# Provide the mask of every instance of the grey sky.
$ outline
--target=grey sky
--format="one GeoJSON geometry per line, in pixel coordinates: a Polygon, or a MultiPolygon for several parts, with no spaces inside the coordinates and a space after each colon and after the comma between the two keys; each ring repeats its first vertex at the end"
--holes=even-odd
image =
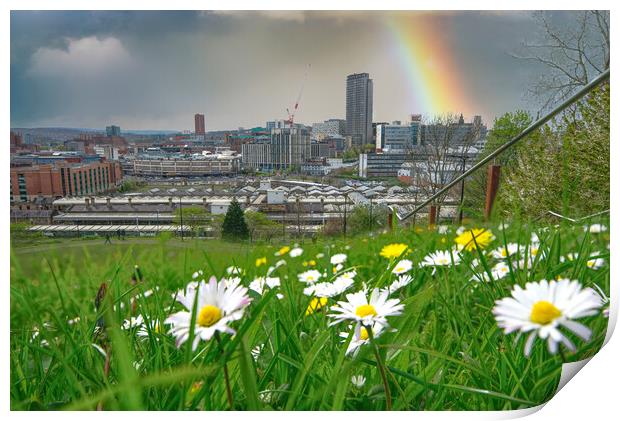
{"type": "MultiPolygon", "coordinates": [[[[205,113],[207,131],[264,125],[265,120],[286,118],[286,108],[293,105],[303,81],[307,66],[311,64],[296,121],[308,124],[330,118],[343,118],[345,114],[345,81],[348,73],[369,72],[374,81],[374,121],[405,120],[410,113],[429,113],[417,104],[415,92],[410,92],[407,70],[397,54],[381,13],[343,12],[149,12],[29,12],[11,12],[11,127],[55,126],[100,128],[116,123],[124,129],[193,129],[193,113],[205,113]]],[[[490,125],[494,117],[519,108],[534,110],[538,107],[524,93],[529,82],[543,71],[541,67],[512,58],[508,53],[517,49],[524,38],[536,36],[536,25],[529,12],[437,12],[432,18],[449,42],[453,62],[475,109],[450,111],[464,113],[466,118],[479,113],[490,125]]]]}

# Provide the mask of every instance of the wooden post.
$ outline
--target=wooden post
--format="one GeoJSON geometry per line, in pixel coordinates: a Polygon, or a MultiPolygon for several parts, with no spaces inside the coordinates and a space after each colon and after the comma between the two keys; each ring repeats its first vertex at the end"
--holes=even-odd
{"type": "Polygon", "coordinates": [[[429,224],[430,226],[434,226],[436,224],[437,214],[437,207],[436,205],[432,205],[430,206],[429,219],[429,224]]]}
{"type": "Polygon", "coordinates": [[[486,221],[489,219],[492,211],[492,209],[499,185],[501,165],[489,165],[487,173],[487,186],[486,190],[485,213],[484,213],[486,221]]]}
{"type": "Polygon", "coordinates": [[[387,216],[387,220],[388,228],[391,232],[393,228],[393,211],[390,211],[387,216]]]}

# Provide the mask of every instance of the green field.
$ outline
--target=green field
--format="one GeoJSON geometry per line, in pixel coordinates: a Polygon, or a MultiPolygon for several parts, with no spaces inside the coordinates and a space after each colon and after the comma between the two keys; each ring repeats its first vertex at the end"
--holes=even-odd
{"type": "Polygon", "coordinates": [[[281,246],[295,247],[293,239],[290,244],[266,245],[171,239],[131,239],[105,244],[103,240],[67,240],[17,247],[11,249],[11,409],[139,409],[160,410],[199,409],[384,410],[500,410],[530,407],[550,399],[558,383],[562,362],[589,358],[602,346],[608,319],[600,312],[578,320],[593,331],[589,342],[566,332],[576,349],[550,353],[544,341],[536,339],[530,357],[523,355],[527,335],[503,334],[492,313],[496,300],[509,296],[515,285],[560,278],[577,279],[584,288],[598,286],[609,297],[609,232],[589,233],[580,225],[543,226],[513,222],[503,230],[495,224],[484,227],[496,237],[490,244],[459,252],[460,262],[451,261],[447,266],[418,266],[428,254],[455,245],[456,225],[444,232],[426,228],[377,234],[371,236],[300,243],[301,257],[275,256],[281,246]],[[201,269],[207,282],[212,275],[220,279],[228,276],[225,268],[235,265],[241,269],[241,284],[246,286],[282,258],[286,263],[273,270],[271,277],[278,277],[281,286],[247,293],[252,300],[240,319],[231,323],[235,336],[223,333],[190,349],[191,338],[178,348],[168,326],[162,323],[169,315],[184,309],[172,296],[193,280],[192,274],[201,269]],[[385,288],[397,279],[391,269],[404,258],[412,262],[412,281],[389,296],[405,305],[401,315],[387,316],[390,327],[362,344],[355,355],[345,353],[356,336],[353,323],[330,324],[334,312],[331,306],[362,289],[385,288]],[[339,275],[355,269],[354,286],[327,300],[327,304],[308,313],[312,297],[302,293],[307,284],[298,281],[298,273],[317,268],[325,281],[332,281],[339,275]],[[122,323],[132,315],[159,322],[158,329],[147,322],[142,337],[137,328],[121,329],[122,323]],[[380,255],[383,246],[404,242],[409,248],[400,258],[389,259],[380,255]],[[491,276],[494,266],[504,260],[510,268],[502,279],[481,282],[471,277],[491,276]],[[492,257],[491,252],[508,243],[519,243],[519,251],[510,257],[492,257]],[[527,257],[533,248],[532,232],[538,235],[537,251],[523,268],[513,265],[520,254],[527,257]],[[106,281],[109,288],[98,312],[94,306],[99,286],[106,281]],[[346,262],[335,272],[330,256],[346,253],[346,262]],[[143,280],[132,286],[133,265],[139,265],[143,280]],[[104,332],[94,336],[98,318],[105,327],[104,332]],[[109,373],[105,373],[106,358],[93,344],[110,356],[109,373]],[[353,385],[352,376],[362,376],[366,380],[353,385]],[[265,257],[267,263],[257,267],[256,260],[265,257]],[[130,299],[152,289],[150,296],[130,299]]]}

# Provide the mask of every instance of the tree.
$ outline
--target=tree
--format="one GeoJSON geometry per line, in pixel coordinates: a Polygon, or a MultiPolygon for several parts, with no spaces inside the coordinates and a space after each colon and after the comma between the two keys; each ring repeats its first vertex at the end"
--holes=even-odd
{"type": "Polygon", "coordinates": [[[222,237],[226,239],[237,240],[243,240],[249,238],[249,231],[245,220],[243,211],[238,201],[234,197],[225,216],[222,226],[222,237]]]}
{"type": "MultiPolygon", "coordinates": [[[[520,133],[532,123],[532,117],[527,111],[518,110],[512,113],[507,113],[495,119],[493,127],[489,132],[487,136],[485,145],[478,157],[479,162],[505,143],[509,141],[520,133]]],[[[487,175],[485,168],[482,168],[470,176],[465,183],[465,197],[463,209],[470,215],[480,217],[483,213],[486,195],[487,175]]],[[[504,179],[508,171],[517,163],[519,144],[507,150],[494,159],[493,163],[497,164],[502,166],[500,180],[504,179]]],[[[502,207],[500,198],[498,198],[493,209],[498,209],[502,207]]],[[[502,180],[499,185],[503,185],[502,180]]]]}
{"type": "Polygon", "coordinates": [[[247,222],[249,232],[249,236],[251,240],[262,238],[269,240],[278,235],[282,232],[282,224],[268,219],[264,213],[255,211],[249,211],[245,213],[245,218],[247,222]]]}
{"type": "Polygon", "coordinates": [[[350,233],[354,235],[359,233],[370,232],[376,229],[384,227],[386,225],[387,221],[388,208],[384,205],[373,204],[372,207],[369,203],[368,205],[359,205],[354,207],[349,217],[348,225],[350,228],[350,233]]]}
{"type": "MultiPolygon", "coordinates": [[[[464,132],[462,128],[462,116],[459,118],[452,114],[437,116],[424,126],[421,145],[411,151],[413,184],[418,187],[425,199],[435,194],[461,174],[472,161],[472,153],[475,143],[482,137],[482,124],[479,119],[475,119],[471,127],[464,132]]],[[[451,195],[454,200],[460,192],[460,186],[455,188],[435,200],[435,204],[440,205],[446,201],[451,195]]]]}
{"type": "Polygon", "coordinates": [[[546,72],[530,87],[530,93],[540,100],[542,110],[548,109],[557,103],[567,98],[578,89],[585,85],[597,75],[609,68],[610,53],[609,18],[609,11],[578,11],[572,12],[575,17],[574,22],[560,26],[553,24],[549,12],[536,12],[534,16],[541,28],[540,39],[536,42],[524,41],[520,52],[512,53],[513,57],[539,63],[546,67],[546,72]]]}
{"type": "Polygon", "coordinates": [[[574,218],[609,209],[610,181],[610,143],[609,132],[610,122],[609,85],[605,84],[592,92],[582,101],[576,104],[575,112],[566,113],[552,125],[544,127],[539,136],[533,138],[529,136],[519,148],[517,163],[508,172],[504,178],[505,182],[500,188],[498,195],[506,210],[531,218],[547,216],[549,211],[559,212],[564,215],[574,218]]]}
{"type": "Polygon", "coordinates": [[[201,227],[208,225],[210,213],[203,207],[191,206],[190,207],[178,208],[175,210],[175,214],[173,222],[178,225],[180,225],[182,220],[183,225],[189,227],[194,235],[199,232],[201,227]],[[180,216],[182,211],[182,217],[180,216]]]}

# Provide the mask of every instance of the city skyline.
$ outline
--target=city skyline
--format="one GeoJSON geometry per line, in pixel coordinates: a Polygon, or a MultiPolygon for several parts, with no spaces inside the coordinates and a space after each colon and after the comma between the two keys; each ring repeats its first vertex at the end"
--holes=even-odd
{"type": "MultiPolygon", "coordinates": [[[[374,82],[374,121],[406,120],[409,114],[422,114],[428,118],[445,113],[463,113],[467,120],[478,114],[488,123],[505,112],[523,108],[535,113],[535,106],[525,104],[525,85],[540,74],[540,66],[510,57],[526,37],[535,37],[536,25],[530,12],[302,12],[137,12],[11,12],[11,127],[66,127],[103,128],[113,123],[129,130],[192,130],[194,113],[205,114],[206,131],[261,126],[267,121],[286,119],[286,109],[292,107],[301,88],[303,93],[295,121],[307,124],[346,117],[345,94],[347,74],[369,73],[374,82]]],[[[571,12],[555,12],[552,17],[556,23],[567,19],[571,12]]]]}

